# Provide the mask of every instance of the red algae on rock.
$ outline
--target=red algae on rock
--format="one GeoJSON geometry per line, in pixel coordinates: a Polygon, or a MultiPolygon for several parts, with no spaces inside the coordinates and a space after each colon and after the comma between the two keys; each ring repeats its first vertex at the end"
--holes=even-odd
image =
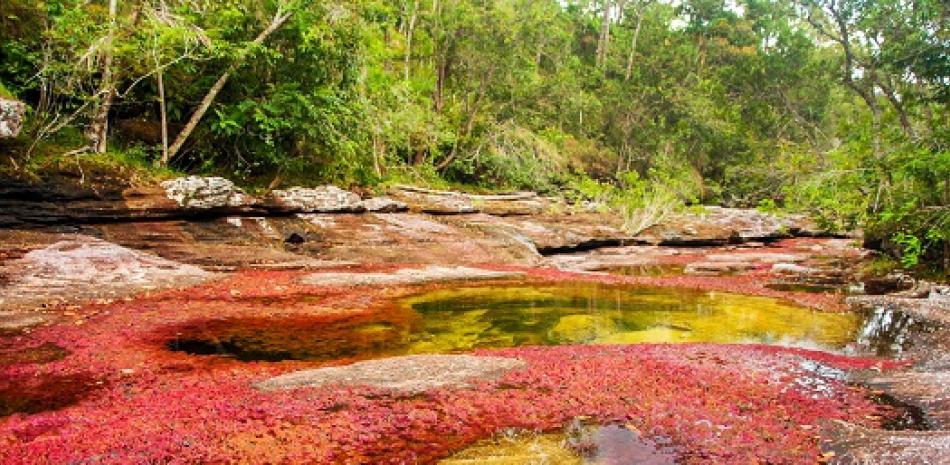
{"type": "MultiPolygon", "coordinates": [[[[429,463],[506,426],[545,431],[559,428],[580,415],[605,423],[622,421],[633,425],[647,437],[666,436],[680,449],[682,463],[813,463],[818,451],[813,428],[825,419],[841,419],[867,425],[878,409],[861,391],[802,367],[810,352],[748,346],[680,345],[644,345],[636,346],[570,346],[483,351],[479,354],[520,358],[529,365],[496,381],[475,383],[474,389],[435,389],[422,396],[409,397],[369,388],[330,388],[262,394],[250,384],[276,372],[248,363],[226,369],[129,378],[129,382],[114,384],[97,398],[66,409],[29,416],[13,416],[0,423],[0,436],[6,445],[0,452],[0,462],[66,463],[96,460],[105,463],[155,462],[196,463],[276,461],[286,463],[429,463]],[[58,425],[39,438],[22,439],[19,433],[45,424],[58,425]],[[796,382],[820,377],[820,384],[796,382]]],[[[876,361],[822,355],[828,367],[871,367],[876,361]]]]}
{"type": "MultiPolygon", "coordinates": [[[[865,390],[845,385],[838,370],[890,367],[877,359],[851,358],[819,352],[754,345],[718,345],[714,344],[526,347],[477,351],[473,354],[522,359],[526,365],[494,380],[473,381],[470,388],[439,388],[412,396],[380,389],[334,386],[262,393],[254,384],[277,375],[327,363],[292,361],[269,363],[244,362],[218,357],[199,357],[167,350],[167,340],[196,322],[256,318],[306,318],[329,323],[381,310],[389,297],[407,294],[410,289],[367,289],[302,286],[297,272],[247,272],[215,283],[82,309],[91,315],[82,326],[66,324],[43,327],[10,340],[9,348],[36,348],[52,342],[70,352],[66,357],[43,364],[0,364],[0,379],[12,386],[42,386],[42,381],[78,377],[96,387],[51,410],[15,413],[0,419],[0,464],[40,463],[432,463],[505,427],[553,432],[580,416],[602,424],[631,424],[645,439],[668,438],[684,464],[813,464],[819,453],[815,431],[824,420],[838,419],[873,427],[884,410],[869,399],[865,390]]],[[[535,279],[577,279],[578,274],[531,270],[535,279]]],[[[610,276],[617,284],[629,281],[610,276]]]]}

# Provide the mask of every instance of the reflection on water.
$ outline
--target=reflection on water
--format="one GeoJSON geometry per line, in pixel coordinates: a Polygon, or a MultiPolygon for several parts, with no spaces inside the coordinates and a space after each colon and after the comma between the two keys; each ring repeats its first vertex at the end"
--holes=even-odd
{"type": "Polygon", "coordinates": [[[191,321],[173,328],[176,336],[165,344],[169,349],[196,355],[218,355],[231,357],[244,361],[318,360],[360,359],[405,352],[414,316],[409,310],[398,309],[374,314],[342,317],[316,316],[272,317],[250,317],[191,321]]]}
{"type": "Polygon", "coordinates": [[[585,426],[575,422],[566,427],[563,433],[534,434],[525,432],[511,431],[487,440],[480,441],[439,462],[440,465],[463,465],[468,464],[491,465],[553,464],[561,465],[675,465],[676,451],[667,438],[647,439],[634,430],[622,425],[585,426]]]}
{"type": "Polygon", "coordinates": [[[505,347],[527,345],[641,343],[713,342],[727,343],[744,342],[775,343],[833,349],[840,349],[853,340],[861,321],[860,315],[819,312],[771,298],[673,288],[615,287],[583,283],[548,286],[468,287],[438,291],[408,299],[404,303],[420,315],[420,329],[412,334],[409,350],[413,352],[443,352],[483,347],[505,347]]]}
{"type": "Polygon", "coordinates": [[[931,332],[936,329],[936,325],[930,323],[917,320],[909,314],[885,308],[878,308],[871,312],[868,312],[863,324],[858,333],[855,346],[856,352],[874,354],[880,356],[886,356],[899,357],[912,346],[914,336],[931,332]]]}
{"type": "Polygon", "coordinates": [[[563,283],[543,285],[516,284],[499,286],[485,285],[450,288],[405,298],[380,311],[352,316],[313,316],[237,318],[189,321],[171,330],[176,336],[166,343],[170,349],[197,355],[223,355],[246,361],[319,360],[361,359],[416,353],[441,353],[465,351],[477,348],[537,345],[713,342],[718,343],[762,343],[855,353],[886,355],[898,354],[908,345],[909,334],[920,329],[920,324],[901,314],[884,311],[869,314],[820,312],[777,299],[675,288],[625,287],[586,283],[563,283]]]}
{"type": "Polygon", "coordinates": [[[18,413],[35,413],[63,408],[78,402],[95,390],[97,386],[90,376],[83,374],[74,374],[70,375],[58,375],[41,377],[33,376],[16,376],[9,379],[0,379],[0,417],[18,413]]]}
{"type": "Polygon", "coordinates": [[[643,264],[641,265],[611,266],[601,268],[597,270],[613,274],[627,276],[647,276],[651,277],[666,276],[679,276],[685,274],[685,265],[667,264],[643,264]]]}
{"type": "Polygon", "coordinates": [[[843,293],[848,290],[846,287],[841,285],[819,284],[788,282],[775,282],[764,285],[766,288],[778,291],[785,292],[823,293],[843,293]]]}

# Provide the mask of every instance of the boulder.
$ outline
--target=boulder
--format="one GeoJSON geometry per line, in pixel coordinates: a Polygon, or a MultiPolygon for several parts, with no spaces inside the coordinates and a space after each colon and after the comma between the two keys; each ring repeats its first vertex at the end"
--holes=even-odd
{"type": "MultiPolygon", "coordinates": [[[[127,180],[113,178],[88,180],[83,184],[71,182],[72,178],[59,178],[51,182],[33,182],[6,178],[0,180],[0,227],[28,225],[79,224],[109,223],[204,216],[209,212],[222,213],[221,209],[209,210],[185,208],[176,200],[169,197],[166,189],[158,185],[129,186],[127,180]]],[[[232,213],[246,213],[250,208],[246,206],[224,209],[232,213]]]]}
{"type": "Polygon", "coordinates": [[[333,186],[321,186],[313,188],[294,187],[286,190],[275,190],[269,193],[265,201],[265,205],[268,209],[281,212],[305,213],[364,212],[365,208],[359,195],[333,186]]]}
{"type": "Polygon", "coordinates": [[[268,391],[302,388],[310,388],[331,385],[367,386],[412,394],[420,393],[430,389],[449,387],[468,387],[473,380],[491,380],[496,379],[511,370],[526,366],[524,361],[513,358],[472,356],[468,355],[410,355],[355,363],[351,365],[298,371],[271,378],[255,385],[259,390],[268,391]]]}
{"type": "Polygon", "coordinates": [[[498,216],[535,215],[542,213],[546,204],[535,192],[520,192],[501,194],[482,195],[429,189],[412,186],[396,186],[389,191],[392,196],[407,203],[410,209],[414,211],[433,214],[446,215],[481,213],[498,216]]]}
{"type": "MultiPolygon", "coordinates": [[[[299,214],[294,219],[304,220],[293,226],[307,231],[308,242],[295,252],[302,253],[326,259],[378,264],[383,263],[406,264],[473,265],[488,263],[536,263],[540,258],[531,243],[505,231],[488,228],[484,229],[472,226],[461,221],[478,215],[434,216],[417,213],[371,213],[361,214],[299,214]]],[[[293,223],[291,217],[270,218],[275,225],[293,223]]]]}
{"type": "Polygon", "coordinates": [[[231,181],[220,177],[211,177],[189,176],[166,181],[161,183],[167,197],[177,202],[180,207],[196,210],[229,209],[253,206],[257,203],[256,199],[247,195],[231,181]]]}
{"type": "Polygon", "coordinates": [[[26,107],[24,103],[14,100],[0,98],[0,139],[16,137],[22,128],[25,117],[26,107]]]}
{"type": "Polygon", "coordinates": [[[927,298],[915,298],[896,295],[867,295],[851,296],[846,299],[847,304],[857,307],[870,310],[881,309],[909,314],[920,320],[935,322],[950,328],[950,297],[940,292],[932,292],[927,298]]]}

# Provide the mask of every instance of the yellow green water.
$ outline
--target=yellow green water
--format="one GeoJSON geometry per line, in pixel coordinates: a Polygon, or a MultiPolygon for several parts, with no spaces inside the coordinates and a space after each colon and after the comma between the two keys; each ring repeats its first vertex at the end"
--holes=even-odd
{"type": "Polygon", "coordinates": [[[440,461],[439,465],[602,465],[628,464],[675,465],[675,448],[669,446],[668,442],[651,440],[641,437],[639,433],[622,425],[584,426],[569,425],[563,432],[539,434],[521,431],[511,431],[477,442],[449,457],[440,461]]]}
{"type": "Polygon", "coordinates": [[[715,342],[720,343],[768,343],[838,350],[854,340],[864,317],[858,314],[821,312],[776,299],[727,293],[670,288],[616,287],[584,283],[541,286],[521,285],[498,287],[484,286],[447,289],[407,298],[400,303],[418,316],[409,335],[408,353],[457,351],[481,347],[506,347],[527,345],[715,342]]]}
{"type": "Polygon", "coordinates": [[[465,351],[477,348],[537,345],[713,342],[720,343],[767,343],[836,350],[856,341],[864,316],[857,314],[835,314],[816,311],[776,299],[674,288],[617,287],[587,283],[565,283],[541,285],[519,284],[470,286],[446,289],[406,298],[380,311],[339,319],[303,316],[280,318],[266,316],[192,322],[176,329],[176,338],[167,342],[169,349],[199,355],[219,355],[250,361],[362,359],[418,353],[441,353],[465,351]]]}

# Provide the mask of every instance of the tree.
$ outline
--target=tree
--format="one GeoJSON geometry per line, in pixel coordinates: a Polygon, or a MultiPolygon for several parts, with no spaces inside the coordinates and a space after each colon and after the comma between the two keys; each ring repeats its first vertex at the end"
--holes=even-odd
{"type": "MultiPolygon", "coordinates": [[[[238,52],[233,61],[210,88],[194,111],[186,124],[167,151],[165,158],[170,159],[176,156],[228,81],[234,72],[246,59],[249,49],[245,49],[238,52]]],[[[293,5],[287,4],[279,4],[270,22],[254,39],[251,43],[251,47],[261,45],[267,38],[285,24],[293,15],[293,5]]]]}

